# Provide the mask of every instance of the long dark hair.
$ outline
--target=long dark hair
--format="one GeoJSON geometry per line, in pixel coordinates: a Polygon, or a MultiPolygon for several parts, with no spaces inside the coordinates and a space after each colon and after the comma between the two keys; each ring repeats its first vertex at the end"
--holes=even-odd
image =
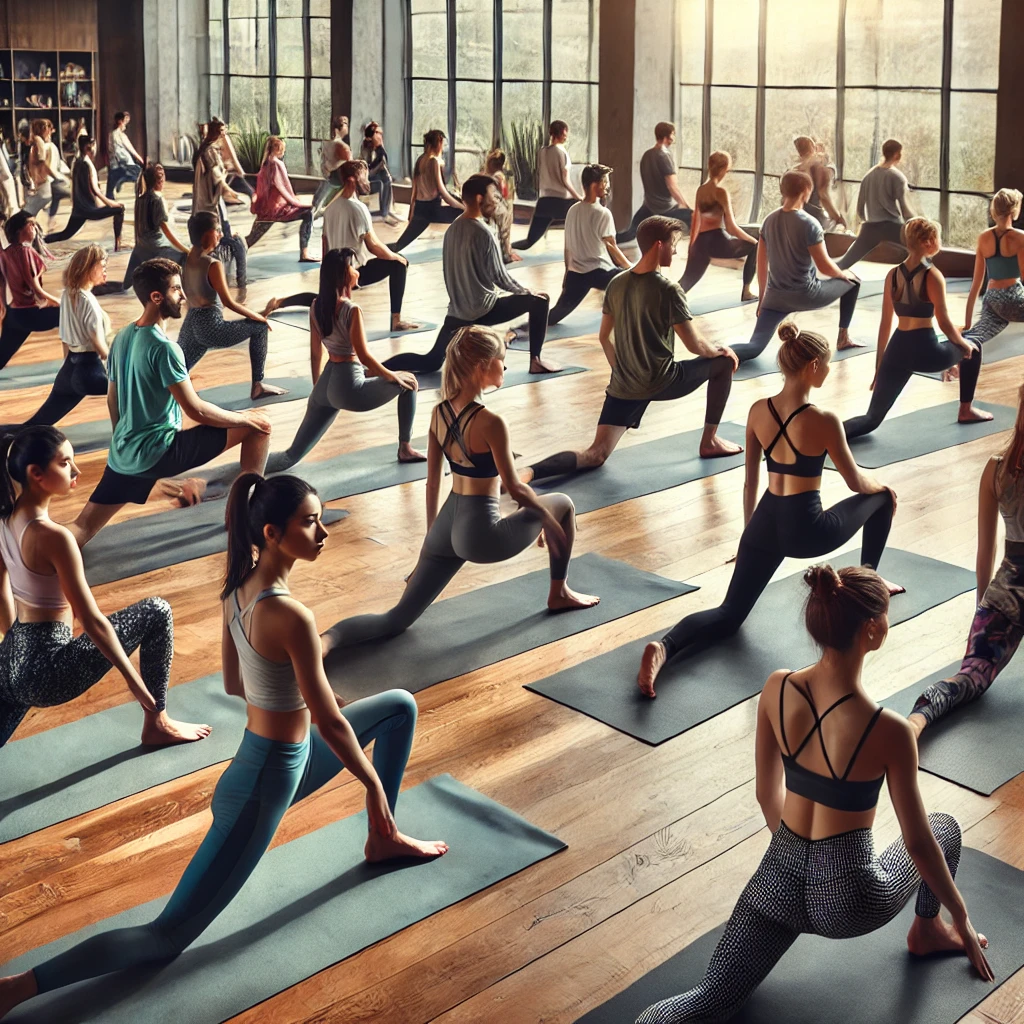
{"type": "Polygon", "coordinates": [[[193,169],[197,168],[202,156],[224,133],[224,124],[219,119],[213,118],[208,124],[206,132],[202,140],[194,153],[192,163],[193,169]]]}
{"type": "Polygon", "coordinates": [[[0,440],[0,519],[7,519],[12,513],[16,499],[15,483],[24,488],[29,467],[34,465],[44,469],[53,460],[66,440],[66,436],[57,428],[47,425],[35,425],[21,428],[15,432],[6,434],[0,440]]]}
{"type": "Polygon", "coordinates": [[[226,575],[220,599],[225,599],[248,579],[255,567],[252,555],[252,548],[262,551],[265,545],[264,527],[270,524],[283,531],[303,500],[310,494],[317,495],[317,490],[298,476],[283,474],[265,478],[255,472],[242,473],[235,481],[229,495],[227,509],[228,542],[226,575]]]}
{"type": "Polygon", "coordinates": [[[317,325],[323,338],[333,332],[335,312],[339,294],[346,294],[348,271],[356,256],[355,251],[349,247],[330,249],[325,255],[321,264],[319,283],[319,292],[313,307],[317,325]]]}

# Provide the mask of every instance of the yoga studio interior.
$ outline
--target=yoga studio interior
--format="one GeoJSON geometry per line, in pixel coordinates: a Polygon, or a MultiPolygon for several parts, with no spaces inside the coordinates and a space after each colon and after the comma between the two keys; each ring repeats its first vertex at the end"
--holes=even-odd
{"type": "Polygon", "coordinates": [[[0,1020],[17,1024],[1024,1024],[1024,653],[1024,149],[1023,0],[0,0],[0,1020]]]}

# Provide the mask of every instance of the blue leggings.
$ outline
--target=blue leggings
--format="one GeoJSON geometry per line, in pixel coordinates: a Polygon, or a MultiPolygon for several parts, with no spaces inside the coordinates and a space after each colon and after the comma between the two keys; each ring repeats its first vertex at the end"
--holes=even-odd
{"type": "MultiPolygon", "coordinates": [[[[212,800],[213,824],[158,918],[146,925],[112,930],[91,938],[33,969],[40,994],[123,969],[171,960],[185,950],[229,904],[258,865],[288,808],[325,785],[343,769],[341,762],[316,731],[297,744],[272,741],[245,730],[239,750],[219,780],[212,800]]],[[[395,689],[353,702],[342,710],[364,747],[374,740],[373,762],[390,806],[394,810],[413,739],[417,714],[416,700],[406,691],[395,689]]]]}

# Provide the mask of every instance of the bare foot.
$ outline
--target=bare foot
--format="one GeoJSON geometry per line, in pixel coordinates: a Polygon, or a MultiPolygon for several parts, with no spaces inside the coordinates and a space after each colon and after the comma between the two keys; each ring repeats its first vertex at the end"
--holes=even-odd
{"type": "Polygon", "coordinates": [[[37,994],[38,988],[33,971],[27,971],[21,974],[0,978],[0,1019],[21,1003],[37,994]]]}
{"type": "Polygon", "coordinates": [[[723,439],[716,434],[710,440],[702,442],[699,448],[699,456],[706,459],[731,456],[743,452],[743,447],[723,439]]]}
{"type": "Polygon", "coordinates": [[[391,328],[392,333],[418,330],[422,325],[415,322],[398,319],[392,321],[391,328]]]}
{"type": "Polygon", "coordinates": [[[322,259],[318,256],[311,255],[308,250],[302,250],[300,253],[299,262],[310,263],[320,263],[322,259]]]}
{"type": "Polygon", "coordinates": [[[168,717],[165,710],[156,714],[146,712],[146,718],[142,732],[141,741],[144,745],[159,746],[193,742],[206,738],[212,731],[210,725],[179,722],[168,717]]]}
{"type": "Polygon", "coordinates": [[[943,382],[948,383],[958,381],[960,376],[959,365],[957,365],[942,372],[941,378],[943,382]]]}
{"type": "Polygon", "coordinates": [[[882,582],[886,585],[890,596],[895,596],[906,592],[906,588],[901,585],[893,583],[882,578],[882,582]]]}
{"type": "Polygon", "coordinates": [[[181,483],[176,500],[180,507],[187,507],[199,504],[203,500],[208,484],[207,480],[200,478],[188,478],[181,483]]]}
{"type": "Polygon", "coordinates": [[[993,415],[985,411],[976,408],[972,405],[962,403],[958,415],[958,423],[986,422],[993,420],[993,415]]]}
{"type": "Polygon", "coordinates": [[[927,726],[927,719],[922,715],[918,713],[911,713],[908,717],[907,721],[913,730],[916,738],[919,738],[927,726]]]}
{"type": "Polygon", "coordinates": [[[268,384],[264,382],[258,382],[252,385],[251,394],[251,399],[256,400],[264,397],[287,394],[288,389],[268,384]]]}
{"type": "Polygon", "coordinates": [[[840,332],[837,342],[837,350],[842,350],[866,347],[863,343],[856,342],[852,340],[847,332],[844,330],[840,332]]]}
{"type": "Polygon", "coordinates": [[[563,369],[561,365],[556,363],[543,361],[539,358],[531,358],[529,374],[556,373],[563,369]]]}
{"type": "MultiPolygon", "coordinates": [[[[952,924],[946,922],[939,916],[932,918],[924,918],[916,916],[907,936],[908,950],[915,956],[927,956],[940,953],[963,951],[964,947],[962,939],[952,924]]],[[[988,939],[979,932],[978,937],[981,948],[988,948],[988,939]]]]}
{"type": "Polygon", "coordinates": [[[384,837],[372,832],[368,836],[364,849],[365,858],[368,862],[373,863],[402,858],[432,859],[444,855],[448,849],[448,845],[442,841],[421,841],[406,836],[396,830],[393,837],[384,837]]]}
{"type": "Polygon", "coordinates": [[[547,604],[549,610],[555,611],[566,610],[573,610],[592,607],[601,602],[598,596],[575,593],[563,580],[560,584],[552,582],[547,604]]]}
{"type": "Polygon", "coordinates": [[[658,641],[652,641],[646,645],[642,656],[641,665],[636,682],[642,693],[652,699],[656,697],[655,684],[656,679],[667,659],[667,654],[664,645],[658,641]]]}
{"type": "Polygon", "coordinates": [[[427,455],[423,452],[414,448],[408,442],[404,442],[399,445],[398,454],[398,461],[402,463],[412,463],[426,461],[427,455]]]}
{"type": "Polygon", "coordinates": [[[748,289],[744,289],[741,294],[741,302],[747,302],[756,300],[757,296],[753,292],[748,289]]]}
{"type": "Polygon", "coordinates": [[[280,308],[281,300],[276,297],[272,297],[267,303],[262,312],[262,316],[267,317],[280,308]]]}

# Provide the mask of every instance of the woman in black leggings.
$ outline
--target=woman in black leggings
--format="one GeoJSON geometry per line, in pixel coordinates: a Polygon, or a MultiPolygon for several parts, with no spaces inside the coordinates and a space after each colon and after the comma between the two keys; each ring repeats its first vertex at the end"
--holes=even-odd
{"type": "MultiPolygon", "coordinates": [[[[977,355],[977,346],[963,338],[959,329],[952,322],[947,311],[945,278],[929,261],[942,247],[939,224],[917,216],[906,223],[905,239],[909,254],[907,260],[887,273],[883,290],[883,307],[879,330],[875,375],[870,386],[872,396],[867,413],[846,421],[843,426],[848,439],[863,436],[877,429],[914,373],[945,371],[977,355]],[[940,343],[934,327],[935,320],[948,339],[940,343]],[[893,316],[898,318],[897,329],[892,333],[893,316]]],[[[973,422],[993,419],[991,414],[974,408],[969,399],[959,414],[959,422],[973,422]]]]}
{"type": "MultiPolygon", "coordinates": [[[[756,402],[749,411],[746,432],[746,480],[743,498],[746,526],[740,540],[734,573],[723,605],[685,617],[660,640],[649,643],[644,650],[637,682],[642,692],[653,699],[657,675],[668,660],[683,654],[689,655],[729,638],[740,628],[785,557],[812,558],[830,553],[851,539],[863,527],[862,564],[876,569],[884,549],[896,507],[895,493],[856,466],[838,417],[807,402],[812,388],[820,388],[829,374],[831,350],[821,335],[800,331],[792,321],[785,321],[778,330],[782,343],[777,360],[785,378],[783,390],[772,398],[756,402]],[[830,457],[854,495],[825,510],[821,506],[820,485],[826,454],[830,457]],[[756,504],[762,451],[768,468],[768,488],[756,504]]],[[[890,593],[902,593],[904,588],[889,583],[890,593]]]]}
{"type": "Polygon", "coordinates": [[[78,139],[79,154],[72,171],[72,212],[63,231],[47,234],[46,243],[63,241],[72,238],[89,221],[113,218],[115,251],[120,251],[124,211],[124,204],[107,198],[99,188],[97,173],[93,161],[96,150],[95,140],[86,134],[78,139]]]}
{"type": "Polygon", "coordinates": [[[457,218],[463,210],[463,204],[449,192],[444,183],[442,153],[446,137],[443,131],[435,129],[424,134],[424,152],[416,161],[409,207],[408,225],[398,240],[389,246],[395,252],[399,252],[422,234],[431,223],[449,224],[457,218]]]}

